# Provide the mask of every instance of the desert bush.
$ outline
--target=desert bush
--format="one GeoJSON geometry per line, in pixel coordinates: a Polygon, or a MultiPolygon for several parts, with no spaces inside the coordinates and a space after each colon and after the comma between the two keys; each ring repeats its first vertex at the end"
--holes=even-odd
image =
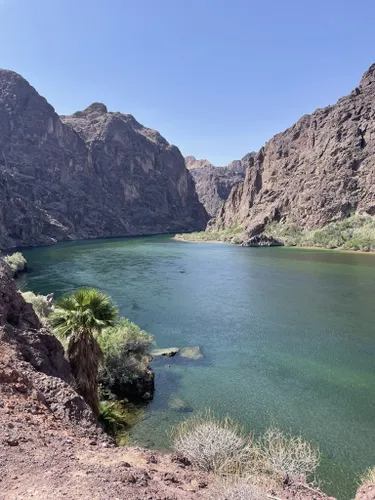
{"type": "Polygon", "coordinates": [[[361,485],[375,484],[375,467],[371,468],[370,467],[362,477],[361,475],[361,485]]]}
{"type": "Polygon", "coordinates": [[[4,260],[6,261],[6,262],[10,267],[14,276],[21,272],[25,270],[27,265],[27,262],[24,256],[19,252],[17,252],[10,255],[5,256],[4,260]]]}
{"type": "Polygon", "coordinates": [[[220,474],[240,472],[248,460],[251,453],[251,441],[249,437],[244,434],[243,430],[239,425],[229,418],[220,419],[215,417],[208,409],[204,414],[193,417],[184,421],[175,427],[172,432],[172,438],[175,450],[187,458],[195,465],[202,470],[207,471],[213,471],[220,474]]]}
{"type": "Polygon", "coordinates": [[[270,427],[264,434],[259,441],[263,456],[267,465],[271,472],[276,473],[283,473],[289,476],[306,476],[314,472],[319,463],[320,456],[318,450],[313,448],[308,442],[304,441],[302,437],[284,433],[279,429],[275,427],[270,427]]]}
{"type": "Polygon", "coordinates": [[[287,222],[273,222],[267,225],[265,230],[265,234],[279,239],[287,246],[312,246],[326,248],[337,248],[370,251],[375,249],[375,218],[368,215],[353,215],[341,221],[332,222],[328,224],[323,228],[311,230],[300,228],[295,224],[287,222]]]}
{"type": "MultiPolygon", "coordinates": [[[[103,354],[103,361],[99,371],[99,379],[101,384],[110,389],[121,397],[125,397],[130,385],[135,383],[138,380],[148,380],[151,376],[148,367],[150,359],[150,349],[153,343],[153,337],[136,325],[125,318],[121,318],[117,325],[104,329],[97,339],[103,354]]],[[[142,390],[142,383],[140,383],[140,390],[142,390]]]]}
{"type": "Polygon", "coordinates": [[[40,321],[44,324],[48,323],[48,319],[47,319],[51,312],[51,308],[48,305],[46,296],[34,294],[34,293],[30,291],[22,292],[22,295],[25,301],[33,306],[34,311],[38,317],[40,321]]]}
{"type": "Polygon", "coordinates": [[[253,484],[250,478],[244,478],[239,477],[225,481],[222,480],[215,483],[210,493],[210,498],[213,500],[266,500],[267,498],[266,494],[253,484]]]}

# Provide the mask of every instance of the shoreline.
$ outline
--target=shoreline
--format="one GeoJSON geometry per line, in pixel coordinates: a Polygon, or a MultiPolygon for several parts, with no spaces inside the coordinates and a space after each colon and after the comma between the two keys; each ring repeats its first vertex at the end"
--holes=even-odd
{"type": "MultiPolygon", "coordinates": [[[[270,247],[279,248],[289,249],[308,250],[314,250],[330,252],[341,253],[353,254],[370,255],[375,256],[375,251],[353,250],[349,249],[335,248],[328,248],[315,246],[285,245],[278,245],[272,246],[265,246],[262,248],[272,248],[270,247]]],[[[233,243],[230,241],[213,240],[193,239],[186,239],[179,237],[174,236],[170,238],[176,241],[180,241],[186,243],[200,243],[229,244],[237,246],[241,246],[241,244],[233,243]]],[[[261,246],[255,246],[253,247],[246,247],[249,248],[261,248],[261,246]]],[[[185,234],[190,234],[189,232],[185,234]]]]}

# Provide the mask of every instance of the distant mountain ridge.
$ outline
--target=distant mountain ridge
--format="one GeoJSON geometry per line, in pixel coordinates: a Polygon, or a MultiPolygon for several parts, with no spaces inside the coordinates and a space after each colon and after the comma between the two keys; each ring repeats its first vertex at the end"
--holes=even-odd
{"type": "Polygon", "coordinates": [[[63,240],[204,230],[208,217],[196,194],[194,183],[178,148],[168,143],[158,132],[142,126],[131,115],[109,112],[104,104],[96,103],[70,116],[58,116],[51,105],[23,78],[15,72],[0,69],[0,248],[47,244],[63,240]]]}
{"type": "Polygon", "coordinates": [[[256,155],[254,153],[249,153],[240,160],[235,160],[225,167],[217,167],[213,165],[206,159],[197,160],[194,156],[189,156],[185,157],[185,162],[187,167],[190,171],[195,182],[196,189],[199,199],[204,206],[206,210],[211,217],[215,217],[218,211],[229,195],[233,187],[244,180],[247,166],[250,158],[256,155]]]}
{"type": "Polygon", "coordinates": [[[250,235],[260,233],[269,221],[284,221],[291,222],[302,228],[319,228],[332,221],[343,219],[354,212],[375,215],[375,63],[364,74],[360,83],[348,96],[339,99],[337,103],[315,111],[310,115],[305,115],[295,124],[283,132],[276,135],[264,145],[255,157],[250,159],[244,181],[235,185],[225,203],[219,210],[212,228],[221,229],[240,224],[250,235]]]}

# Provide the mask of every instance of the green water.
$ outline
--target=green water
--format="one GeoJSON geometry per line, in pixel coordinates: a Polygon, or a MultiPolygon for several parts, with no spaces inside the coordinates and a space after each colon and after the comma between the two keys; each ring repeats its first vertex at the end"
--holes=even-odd
{"type": "Polygon", "coordinates": [[[156,397],[146,411],[144,420],[132,429],[132,439],[143,445],[164,448],[168,446],[167,430],[176,422],[190,414],[170,409],[170,400],[178,395],[194,412],[208,406],[221,415],[229,414],[258,433],[271,423],[302,434],[309,440],[320,445],[323,458],[318,474],[321,487],[341,500],[351,499],[356,488],[357,475],[375,463],[375,256],[282,248],[254,249],[222,244],[195,244],[179,242],[166,237],[143,238],[70,243],[25,251],[31,270],[19,284],[39,293],[54,292],[59,295],[83,285],[99,287],[111,294],[120,306],[120,312],[154,335],[158,347],[200,345],[205,355],[202,361],[175,359],[155,361],[156,397]]]}

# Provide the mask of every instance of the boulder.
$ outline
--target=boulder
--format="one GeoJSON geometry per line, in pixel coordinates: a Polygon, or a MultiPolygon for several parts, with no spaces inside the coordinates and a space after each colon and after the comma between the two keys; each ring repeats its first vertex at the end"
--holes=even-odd
{"type": "Polygon", "coordinates": [[[203,355],[199,346],[193,346],[191,347],[185,347],[180,350],[180,355],[183,357],[195,360],[203,358],[203,355]]]}
{"type": "Polygon", "coordinates": [[[259,235],[253,236],[249,239],[248,240],[243,242],[241,246],[252,247],[261,247],[280,246],[284,246],[283,242],[273,237],[264,235],[265,234],[261,234],[259,235]]]}

